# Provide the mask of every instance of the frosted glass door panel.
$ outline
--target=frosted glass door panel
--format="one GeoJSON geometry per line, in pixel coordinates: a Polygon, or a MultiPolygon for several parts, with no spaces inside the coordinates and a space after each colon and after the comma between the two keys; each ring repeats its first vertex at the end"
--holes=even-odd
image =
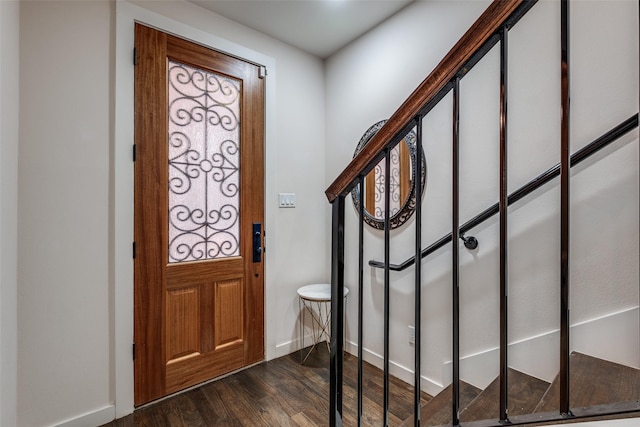
{"type": "Polygon", "coordinates": [[[169,96],[168,103],[169,125],[168,164],[169,184],[169,242],[168,247],[170,263],[231,257],[239,255],[239,195],[240,82],[222,75],[191,67],[177,62],[169,61],[169,96]]]}

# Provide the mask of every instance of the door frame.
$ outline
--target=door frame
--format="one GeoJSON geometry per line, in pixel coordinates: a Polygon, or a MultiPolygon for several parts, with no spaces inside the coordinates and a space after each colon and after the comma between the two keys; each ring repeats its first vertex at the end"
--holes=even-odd
{"type": "MultiPolygon", "coordinates": [[[[134,409],[134,380],[132,350],[134,325],[133,306],[134,287],[132,250],[134,213],[133,208],[134,180],[132,154],[134,127],[134,68],[133,64],[134,24],[138,22],[253,63],[265,66],[268,74],[265,83],[265,228],[272,237],[275,223],[275,204],[268,201],[276,199],[275,183],[269,172],[274,170],[273,163],[275,159],[275,91],[276,59],[234,43],[221,37],[124,1],[114,2],[116,19],[115,70],[113,85],[115,92],[111,150],[110,207],[110,260],[109,265],[111,289],[110,293],[112,340],[111,368],[112,372],[112,396],[115,406],[115,416],[119,418],[132,413],[134,409]]],[[[274,257],[267,255],[265,262],[264,285],[265,307],[264,316],[265,360],[271,360],[276,355],[275,331],[269,326],[275,324],[270,319],[272,313],[268,310],[271,292],[269,274],[274,257]]],[[[271,237],[266,243],[274,242],[271,237]]],[[[180,7],[190,7],[188,3],[180,7]]]]}

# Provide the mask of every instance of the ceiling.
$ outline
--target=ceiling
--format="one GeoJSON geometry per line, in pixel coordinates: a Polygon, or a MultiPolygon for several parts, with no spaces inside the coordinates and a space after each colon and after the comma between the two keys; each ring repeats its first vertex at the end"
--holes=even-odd
{"type": "Polygon", "coordinates": [[[402,9],[415,0],[188,0],[213,12],[294,46],[320,58],[326,58],[402,9]]]}

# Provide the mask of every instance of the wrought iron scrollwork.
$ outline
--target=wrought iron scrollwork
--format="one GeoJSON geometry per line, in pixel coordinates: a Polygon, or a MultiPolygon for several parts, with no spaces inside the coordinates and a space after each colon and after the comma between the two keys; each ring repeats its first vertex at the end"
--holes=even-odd
{"type": "Polygon", "coordinates": [[[240,86],[239,81],[172,61],[169,67],[169,262],[191,261],[239,255],[239,124],[239,108],[240,86]]]}

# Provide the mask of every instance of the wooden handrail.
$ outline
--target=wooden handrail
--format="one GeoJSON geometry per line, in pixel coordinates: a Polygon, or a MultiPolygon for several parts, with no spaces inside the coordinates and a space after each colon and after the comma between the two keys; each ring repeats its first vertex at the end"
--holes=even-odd
{"type": "Polygon", "coordinates": [[[454,46],[430,74],[405,101],[386,123],[371,139],[366,145],[327,189],[325,193],[331,203],[350,186],[367,167],[374,161],[381,151],[385,149],[388,142],[397,135],[412,120],[416,117],[424,106],[441,91],[472,56],[505,22],[524,0],[494,0],[493,2],[454,46]]]}

